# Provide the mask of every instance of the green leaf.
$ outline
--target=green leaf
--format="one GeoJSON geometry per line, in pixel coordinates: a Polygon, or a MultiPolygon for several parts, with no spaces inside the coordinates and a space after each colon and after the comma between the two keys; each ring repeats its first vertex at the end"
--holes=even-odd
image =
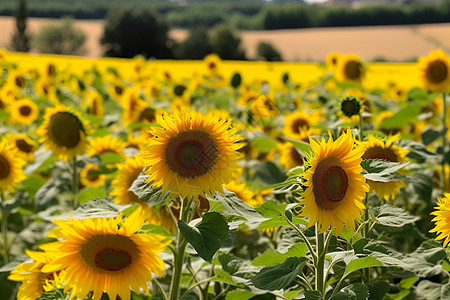
{"type": "Polygon", "coordinates": [[[445,298],[441,298],[441,290],[443,286],[442,284],[432,282],[427,280],[422,280],[424,281],[420,281],[416,288],[417,294],[422,296],[426,299],[447,299],[445,298]]]}
{"type": "Polygon", "coordinates": [[[35,198],[35,205],[38,210],[43,210],[49,206],[53,200],[63,192],[67,190],[72,184],[72,180],[66,176],[53,176],[42,186],[36,191],[35,198]]]}
{"type": "Polygon", "coordinates": [[[304,292],[305,298],[303,299],[308,300],[323,300],[323,299],[319,291],[306,291],[304,292]]]}
{"type": "Polygon", "coordinates": [[[254,172],[255,179],[262,181],[266,185],[272,185],[280,183],[286,180],[287,178],[286,174],[279,169],[273,162],[265,162],[255,161],[252,165],[248,165],[254,172]]]}
{"type": "Polygon", "coordinates": [[[437,130],[433,128],[430,127],[421,132],[421,138],[422,142],[426,145],[428,145],[440,137],[444,136],[447,131],[447,128],[444,128],[440,130],[437,130]]]}
{"type": "Polygon", "coordinates": [[[266,153],[273,149],[276,149],[276,142],[271,138],[267,136],[260,136],[252,139],[250,143],[251,145],[256,147],[260,153],[266,153]]]}
{"type": "MultiPolygon", "coordinates": [[[[74,211],[71,214],[74,218],[79,220],[91,217],[103,218],[106,217],[114,217],[118,215],[121,211],[130,205],[121,205],[115,204],[111,197],[103,197],[101,198],[96,198],[89,201],[81,205],[74,211]]],[[[57,217],[59,219],[70,219],[70,215],[62,215],[57,217]]]]}
{"type": "Polygon", "coordinates": [[[29,197],[34,197],[39,189],[47,182],[45,180],[39,177],[35,176],[31,175],[33,176],[28,176],[21,184],[29,194],[31,196],[29,197]]]}
{"type": "Polygon", "coordinates": [[[260,289],[272,291],[282,289],[286,287],[294,280],[305,263],[306,262],[306,258],[291,257],[286,259],[283,263],[275,266],[263,268],[260,272],[253,277],[251,281],[255,287],[260,289]]]}
{"type": "Polygon", "coordinates": [[[383,300],[390,288],[390,284],[387,282],[381,281],[377,281],[370,284],[368,284],[369,294],[370,295],[369,299],[374,300],[383,300]]]}
{"type": "Polygon", "coordinates": [[[170,232],[166,229],[160,226],[153,224],[146,224],[142,226],[139,231],[140,233],[151,234],[156,234],[168,236],[172,236],[172,233],[170,232]]]}
{"type": "Polygon", "coordinates": [[[104,165],[105,164],[113,164],[122,162],[124,159],[122,155],[116,153],[108,152],[100,155],[100,158],[104,165]]]}
{"type": "Polygon", "coordinates": [[[288,137],[284,136],[282,136],[283,139],[293,144],[299,152],[303,157],[307,157],[313,153],[311,146],[307,143],[302,141],[298,141],[288,137]]]}
{"type": "MultiPolygon", "coordinates": [[[[286,211],[287,204],[280,204],[272,200],[268,200],[255,209],[266,218],[270,218],[270,219],[262,221],[258,228],[261,229],[273,227],[290,226],[290,225],[286,220],[284,216],[286,211]]],[[[301,224],[306,225],[306,220],[295,216],[293,216],[291,221],[295,224],[301,224]]]]}
{"type": "Polygon", "coordinates": [[[398,180],[401,178],[396,173],[396,172],[410,163],[409,161],[405,162],[391,162],[381,159],[368,159],[362,161],[361,164],[364,170],[363,175],[366,178],[373,181],[382,182],[386,182],[398,180]]]}
{"type": "Polygon", "coordinates": [[[132,185],[129,189],[132,192],[141,200],[147,202],[149,206],[153,206],[163,202],[169,197],[170,192],[167,190],[163,193],[161,187],[157,188],[153,188],[153,182],[146,182],[150,175],[147,175],[143,172],[141,172],[132,185]]]}
{"type": "Polygon", "coordinates": [[[138,129],[146,127],[157,127],[162,128],[161,125],[157,124],[147,123],[143,123],[135,122],[128,125],[128,129],[130,129],[135,130],[133,129],[138,129]]]}
{"type": "Polygon", "coordinates": [[[213,256],[223,243],[229,237],[229,227],[224,217],[220,214],[216,212],[211,212],[203,214],[201,223],[194,227],[191,227],[182,220],[178,221],[178,226],[183,237],[192,245],[199,255],[200,257],[209,262],[211,262],[213,256]]]}
{"type": "Polygon", "coordinates": [[[25,167],[24,171],[26,175],[30,175],[37,171],[41,172],[51,167],[55,161],[59,160],[56,156],[52,155],[52,151],[48,150],[44,150],[44,147],[40,147],[34,154],[34,161],[30,163],[25,167]]]}
{"type": "Polygon", "coordinates": [[[64,289],[62,288],[54,288],[53,290],[46,292],[42,293],[36,300],[61,300],[65,299],[64,294],[64,289]]]}
{"type": "Polygon", "coordinates": [[[412,215],[407,211],[401,208],[395,207],[391,205],[386,204],[381,206],[373,208],[373,213],[377,219],[378,223],[384,226],[395,227],[403,227],[404,225],[413,223],[421,219],[420,217],[412,215]]]}
{"type": "Polygon", "coordinates": [[[235,290],[237,291],[232,291],[226,294],[225,300],[247,300],[255,296],[255,294],[249,291],[235,290]]]}
{"type": "Polygon", "coordinates": [[[102,137],[108,135],[112,134],[111,133],[111,131],[107,128],[103,127],[101,128],[100,128],[96,130],[94,130],[96,131],[89,136],[91,137],[102,137]]]}
{"type": "Polygon", "coordinates": [[[283,294],[283,295],[287,300],[291,300],[299,294],[299,291],[297,291],[293,290],[295,291],[291,291],[283,294]]]}
{"type": "Polygon", "coordinates": [[[305,257],[306,253],[307,253],[308,249],[305,243],[297,243],[290,247],[286,253],[272,252],[267,252],[253,259],[252,264],[255,265],[273,266],[281,263],[290,257],[305,257]]]}
{"type": "Polygon", "coordinates": [[[380,125],[380,128],[385,129],[390,129],[399,128],[407,125],[411,122],[415,121],[417,116],[420,112],[421,108],[419,105],[413,104],[414,105],[409,105],[399,111],[392,116],[383,120],[380,125]]]}
{"type": "Polygon", "coordinates": [[[364,257],[363,257],[352,260],[347,266],[345,274],[345,277],[355,271],[366,268],[374,267],[379,266],[383,266],[383,265],[380,261],[373,257],[368,256],[364,257]]]}
{"type": "Polygon", "coordinates": [[[368,299],[369,295],[369,290],[367,286],[361,283],[358,282],[347,286],[337,293],[330,298],[330,300],[364,300],[368,299]]]}
{"type": "Polygon", "coordinates": [[[95,198],[101,198],[106,196],[106,192],[104,187],[102,186],[100,187],[89,187],[85,188],[79,192],[78,196],[78,200],[80,204],[85,203],[95,198]]]}

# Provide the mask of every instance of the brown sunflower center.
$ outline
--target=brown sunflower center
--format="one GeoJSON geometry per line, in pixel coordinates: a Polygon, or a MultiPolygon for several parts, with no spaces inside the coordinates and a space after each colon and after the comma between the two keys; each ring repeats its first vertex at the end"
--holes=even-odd
{"type": "Polygon", "coordinates": [[[24,88],[26,84],[24,77],[20,76],[17,76],[15,79],[15,83],[17,87],[22,88],[24,88]]]}
{"type": "Polygon", "coordinates": [[[428,65],[428,66],[426,70],[426,78],[431,82],[436,84],[440,83],[446,79],[448,74],[447,66],[444,62],[437,60],[432,62],[428,65]]]}
{"type": "Polygon", "coordinates": [[[364,154],[362,155],[362,159],[383,159],[392,162],[398,162],[398,158],[394,151],[390,149],[383,148],[379,146],[375,146],[377,147],[372,147],[366,150],[364,154]]]}
{"type": "Polygon", "coordinates": [[[350,61],[349,61],[345,64],[344,71],[346,78],[353,80],[356,80],[360,78],[361,76],[361,63],[357,61],[352,60],[350,61]]]}
{"type": "Polygon", "coordinates": [[[122,95],[123,91],[123,88],[117,85],[115,85],[114,88],[116,94],[118,95],[122,95]]]}
{"type": "Polygon", "coordinates": [[[32,111],[31,107],[27,105],[24,105],[19,108],[19,111],[22,116],[26,116],[30,115],[32,111]]]}
{"type": "Polygon", "coordinates": [[[150,108],[146,108],[140,113],[139,117],[139,121],[143,121],[145,120],[151,122],[155,121],[155,110],[150,108]]]}
{"type": "Polygon", "coordinates": [[[87,175],[87,179],[92,182],[94,182],[99,179],[100,176],[98,174],[98,170],[96,169],[92,169],[88,171],[87,175]]]}
{"type": "Polygon", "coordinates": [[[215,70],[217,65],[216,64],[215,62],[210,62],[208,65],[208,69],[211,70],[215,70]]]}
{"type": "Polygon", "coordinates": [[[331,210],[335,208],[340,201],[344,199],[349,186],[347,172],[340,166],[341,162],[337,158],[331,157],[319,162],[314,172],[312,180],[313,184],[313,192],[315,197],[315,201],[319,208],[327,210],[331,210]]]}
{"type": "Polygon", "coordinates": [[[300,118],[296,119],[295,119],[291,126],[292,131],[296,133],[300,133],[300,129],[304,127],[309,128],[307,120],[300,118]]]}
{"type": "Polygon", "coordinates": [[[10,173],[11,169],[10,163],[9,162],[4,156],[0,154],[0,179],[2,179],[8,177],[10,173]]]}
{"type": "Polygon", "coordinates": [[[80,256],[87,266],[97,271],[109,273],[121,271],[131,266],[136,260],[138,258],[139,252],[138,246],[127,236],[108,234],[103,235],[98,235],[90,237],[82,246],[80,250],[80,256]]]}
{"type": "Polygon", "coordinates": [[[72,148],[78,145],[81,139],[81,134],[80,132],[82,129],[80,122],[77,117],[68,112],[58,112],[51,117],[48,127],[49,136],[52,141],[58,145],[68,148],[72,148]]]}
{"type": "Polygon", "coordinates": [[[16,147],[22,152],[29,153],[33,151],[33,146],[29,144],[23,139],[17,139],[15,142],[16,147]]]}
{"type": "Polygon", "coordinates": [[[167,144],[165,152],[165,159],[166,163],[172,171],[183,177],[192,178],[206,174],[214,164],[217,156],[217,152],[216,145],[214,141],[207,132],[196,130],[183,131],[171,138],[167,144]]]}
{"type": "Polygon", "coordinates": [[[294,161],[296,165],[301,166],[303,166],[304,163],[303,158],[296,149],[295,147],[292,147],[290,152],[292,160],[294,161]]]}

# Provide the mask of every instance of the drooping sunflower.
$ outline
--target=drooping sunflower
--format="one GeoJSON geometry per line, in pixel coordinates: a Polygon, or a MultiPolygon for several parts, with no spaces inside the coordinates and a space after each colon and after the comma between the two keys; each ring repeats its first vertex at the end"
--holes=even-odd
{"type": "Polygon", "coordinates": [[[288,142],[284,142],[286,143],[281,143],[277,144],[277,146],[279,153],[279,158],[281,165],[287,169],[291,169],[295,167],[302,166],[304,165],[304,159],[303,157],[292,143],[288,142]]]}
{"type": "Polygon", "coordinates": [[[85,186],[94,187],[98,187],[104,185],[107,176],[104,174],[98,174],[99,170],[100,170],[98,166],[93,164],[87,164],[80,172],[80,182],[85,186]]]}
{"type": "Polygon", "coordinates": [[[429,214],[436,216],[432,220],[432,222],[436,222],[436,226],[429,232],[435,232],[439,235],[434,239],[438,240],[445,239],[442,247],[446,247],[450,240],[450,229],[449,225],[450,221],[450,202],[449,204],[450,197],[450,193],[445,193],[443,197],[439,198],[435,210],[429,214]]]}
{"type": "Polygon", "coordinates": [[[94,300],[101,299],[103,292],[108,294],[110,299],[130,300],[130,289],[139,293],[141,287],[148,295],[149,291],[147,284],[152,278],[152,272],[162,277],[162,271],[166,266],[157,254],[165,249],[169,242],[163,242],[164,236],[136,233],[144,223],[142,213],[139,208],[123,222],[121,214],[118,218],[89,218],[81,220],[53,221],[59,227],[49,233],[49,237],[58,238],[57,242],[42,245],[41,248],[54,259],[41,268],[43,272],[54,272],[64,269],[65,292],[72,288],[72,294],[83,300],[88,293],[92,292],[94,300]]]}
{"type": "Polygon", "coordinates": [[[134,158],[127,157],[125,163],[117,165],[118,173],[116,177],[112,182],[113,189],[110,194],[114,199],[115,203],[119,204],[142,203],[142,202],[134,193],[129,190],[133,183],[138,177],[145,167],[143,162],[138,155],[134,158]]]}
{"type": "Polygon", "coordinates": [[[71,112],[70,107],[62,106],[51,107],[47,108],[44,117],[44,123],[37,129],[36,133],[41,136],[38,142],[46,144],[45,149],[51,149],[54,154],[59,156],[62,159],[68,161],[69,159],[85,152],[88,146],[88,142],[86,134],[87,123],[82,121],[77,113],[71,112]]]}
{"type": "Polygon", "coordinates": [[[24,173],[23,168],[25,164],[25,160],[17,156],[17,151],[12,144],[7,144],[6,141],[1,141],[0,144],[0,189],[5,190],[14,191],[14,186],[22,181],[27,177],[24,173]]]}
{"type": "Polygon", "coordinates": [[[337,72],[336,76],[340,82],[350,82],[361,83],[361,82],[365,76],[365,69],[364,65],[359,56],[352,54],[347,55],[343,55],[339,58],[337,68],[337,72]]]}
{"type": "MultiPolygon", "coordinates": [[[[368,136],[368,140],[363,142],[359,142],[357,147],[364,151],[361,159],[383,159],[390,162],[402,162],[407,161],[406,156],[409,151],[394,144],[395,141],[399,139],[400,133],[391,137],[385,142],[378,139],[371,135],[368,136]]],[[[401,188],[405,187],[405,183],[401,180],[397,180],[388,182],[379,182],[368,180],[367,182],[370,187],[370,192],[375,191],[380,198],[388,201],[394,199],[401,188]]]]}
{"type": "Polygon", "coordinates": [[[10,274],[7,278],[10,280],[23,282],[19,288],[17,295],[17,300],[33,300],[39,297],[43,292],[52,290],[57,285],[62,283],[60,279],[59,272],[54,273],[52,272],[42,272],[42,267],[49,261],[49,257],[43,252],[30,251],[26,250],[27,255],[31,257],[36,261],[32,262],[27,262],[19,264],[10,274]]]}
{"type": "Polygon", "coordinates": [[[38,105],[28,98],[24,98],[19,100],[11,102],[8,109],[11,115],[8,121],[11,124],[17,124],[15,123],[24,124],[31,124],[38,118],[39,114],[39,110],[38,105]]]}
{"type": "Polygon", "coordinates": [[[424,87],[428,90],[436,92],[446,92],[450,91],[450,58],[441,50],[431,51],[427,57],[423,57],[419,58],[419,62],[420,76],[424,87]]]}
{"type": "Polygon", "coordinates": [[[151,175],[148,181],[154,181],[154,187],[162,186],[163,190],[170,190],[173,194],[191,198],[200,195],[213,193],[217,191],[223,191],[222,182],[229,182],[232,178],[232,171],[239,168],[236,162],[240,156],[237,151],[242,145],[240,136],[234,136],[237,130],[228,119],[221,119],[215,114],[204,115],[196,112],[177,112],[172,115],[165,114],[157,116],[157,122],[162,128],[152,127],[149,132],[155,137],[149,140],[149,144],[142,153],[142,158],[147,168],[146,173],[151,175]]]}
{"type": "Polygon", "coordinates": [[[9,135],[5,135],[5,137],[17,150],[17,155],[23,159],[30,162],[34,160],[34,153],[38,148],[38,144],[26,134],[7,134],[9,135]]]}
{"type": "Polygon", "coordinates": [[[307,228],[317,223],[317,229],[320,234],[326,231],[330,226],[339,235],[344,225],[347,227],[354,229],[355,225],[355,220],[359,220],[363,210],[365,207],[361,200],[364,198],[369,189],[365,179],[360,173],[362,172],[361,161],[362,149],[353,149],[354,141],[354,135],[349,131],[345,131],[334,143],[331,135],[327,143],[324,138],[320,143],[310,138],[310,142],[314,155],[308,162],[309,167],[303,175],[304,183],[306,189],[303,194],[300,204],[304,204],[300,215],[309,217],[307,228]]]}

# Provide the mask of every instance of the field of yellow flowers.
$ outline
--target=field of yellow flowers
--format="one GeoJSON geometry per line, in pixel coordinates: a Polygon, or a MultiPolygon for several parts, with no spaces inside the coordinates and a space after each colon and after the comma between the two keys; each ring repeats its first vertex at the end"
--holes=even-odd
{"type": "Polygon", "coordinates": [[[95,59],[0,52],[0,177],[1,227],[0,289],[2,299],[136,299],[242,300],[253,299],[450,299],[450,253],[446,247],[450,239],[450,153],[446,97],[450,89],[450,58],[439,49],[413,63],[365,63],[355,54],[329,53],[325,63],[280,63],[223,61],[213,54],[200,61],[174,61],[134,59],[95,59]]]}

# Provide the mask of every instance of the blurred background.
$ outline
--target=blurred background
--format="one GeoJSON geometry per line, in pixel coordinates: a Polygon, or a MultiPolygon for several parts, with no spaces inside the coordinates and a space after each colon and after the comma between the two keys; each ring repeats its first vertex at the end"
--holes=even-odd
{"type": "Polygon", "coordinates": [[[133,57],[141,54],[144,58],[173,59],[201,59],[210,53],[216,53],[223,59],[236,60],[301,61],[324,62],[328,54],[335,52],[347,54],[356,52],[364,61],[391,61],[398,62],[413,61],[438,48],[450,53],[450,0],[324,0],[292,1],[235,0],[215,1],[187,0],[181,1],[147,0],[1,0],[0,5],[0,47],[12,51],[76,55],[94,58],[105,56],[116,57],[133,57]]]}

